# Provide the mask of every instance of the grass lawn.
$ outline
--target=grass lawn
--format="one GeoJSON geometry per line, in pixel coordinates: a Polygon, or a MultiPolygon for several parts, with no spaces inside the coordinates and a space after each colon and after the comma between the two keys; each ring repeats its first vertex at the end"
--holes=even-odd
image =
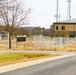
{"type": "Polygon", "coordinates": [[[33,53],[3,53],[5,54],[0,54],[0,66],[5,65],[16,63],[20,62],[27,61],[40,58],[48,57],[59,56],[56,54],[47,54],[33,53]]]}

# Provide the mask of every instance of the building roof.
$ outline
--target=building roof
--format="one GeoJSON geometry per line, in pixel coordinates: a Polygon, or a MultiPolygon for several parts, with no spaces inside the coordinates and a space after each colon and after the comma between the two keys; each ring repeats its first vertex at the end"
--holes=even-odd
{"type": "Polygon", "coordinates": [[[53,23],[55,24],[76,24],[76,19],[69,19],[71,20],[67,20],[56,22],[53,23]]]}

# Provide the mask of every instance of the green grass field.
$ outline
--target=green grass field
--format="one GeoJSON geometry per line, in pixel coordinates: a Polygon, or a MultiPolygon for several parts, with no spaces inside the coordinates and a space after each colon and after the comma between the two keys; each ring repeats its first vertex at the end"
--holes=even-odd
{"type": "Polygon", "coordinates": [[[59,55],[51,54],[47,54],[33,53],[3,53],[5,54],[0,54],[0,66],[5,65],[16,63],[20,62],[27,61],[40,58],[49,57],[57,56],[59,55]]]}
{"type": "Polygon", "coordinates": [[[3,62],[13,61],[17,60],[26,59],[36,58],[37,57],[48,56],[48,54],[43,54],[31,53],[3,53],[5,54],[0,54],[0,63],[3,62]]]}

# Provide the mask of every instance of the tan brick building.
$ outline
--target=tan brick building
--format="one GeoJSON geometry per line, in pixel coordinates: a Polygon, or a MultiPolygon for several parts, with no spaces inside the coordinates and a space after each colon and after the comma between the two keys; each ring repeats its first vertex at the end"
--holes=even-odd
{"type": "Polygon", "coordinates": [[[76,19],[69,19],[71,20],[62,21],[53,23],[54,26],[55,36],[67,36],[72,37],[76,36],[76,19]]]}

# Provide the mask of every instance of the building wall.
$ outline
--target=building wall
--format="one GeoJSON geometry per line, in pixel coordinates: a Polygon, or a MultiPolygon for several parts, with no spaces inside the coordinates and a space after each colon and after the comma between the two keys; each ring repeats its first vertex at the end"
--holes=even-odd
{"type": "Polygon", "coordinates": [[[57,31],[64,31],[62,30],[61,30],[61,26],[65,26],[65,30],[68,31],[76,31],[76,24],[55,24],[54,26],[54,30],[57,31]],[[58,30],[56,30],[56,26],[58,26],[58,30]]]}
{"type": "Polygon", "coordinates": [[[69,24],[54,24],[54,28],[55,34],[53,35],[58,36],[60,37],[63,36],[65,37],[66,36],[71,36],[69,37],[74,36],[76,36],[76,24],[71,24],[73,23],[69,24]],[[65,30],[60,29],[62,28],[60,27],[65,26],[65,30]],[[58,30],[56,30],[56,26],[58,26],[58,30]]]}

